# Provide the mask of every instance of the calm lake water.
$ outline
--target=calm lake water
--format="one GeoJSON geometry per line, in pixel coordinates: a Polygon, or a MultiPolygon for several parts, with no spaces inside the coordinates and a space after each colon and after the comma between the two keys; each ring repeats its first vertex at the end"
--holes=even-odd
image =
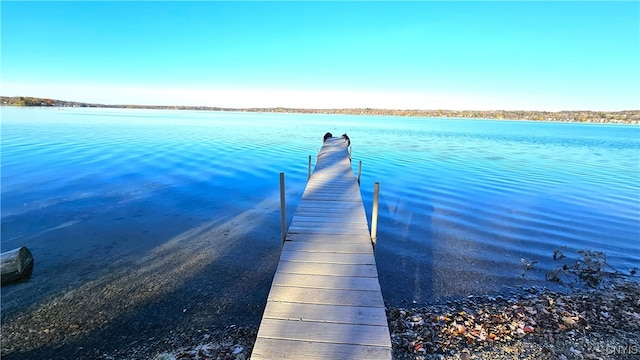
{"type": "MultiPolygon", "coordinates": [[[[377,262],[384,299],[393,306],[412,301],[423,303],[454,296],[497,293],[522,284],[546,285],[545,272],[558,266],[551,256],[556,248],[577,259],[576,250],[587,249],[605,251],[609,264],[626,273],[640,265],[640,127],[586,124],[418,118],[98,109],[40,109],[2,108],[1,183],[2,251],[25,245],[33,250],[37,263],[32,281],[66,273],[87,277],[114,259],[143,256],[177,237],[212,221],[239,221],[253,208],[251,220],[259,229],[241,236],[225,262],[247,270],[266,257],[273,261],[257,268],[258,284],[246,284],[247,291],[259,287],[260,300],[264,303],[279,251],[278,172],[286,173],[288,220],[293,214],[305,186],[308,156],[314,155],[325,132],[348,133],[352,140],[354,173],[362,160],[362,195],[370,216],[373,182],[381,183],[377,262]],[[524,262],[538,261],[526,274],[524,262]]],[[[63,284],[41,281],[42,291],[54,295],[63,284]]],[[[3,298],[19,291],[15,288],[3,289],[3,298]]],[[[247,293],[230,293],[239,299],[247,293]]]]}

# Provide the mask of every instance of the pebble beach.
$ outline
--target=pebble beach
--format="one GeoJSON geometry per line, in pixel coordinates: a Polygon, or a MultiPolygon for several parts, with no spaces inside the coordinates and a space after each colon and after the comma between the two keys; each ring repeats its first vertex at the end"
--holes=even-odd
{"type": "MultiPolygon", "coordinates": [[[[522,288],[508,296],[482,297],[470,297],[439,304],[420,307],[387,307],[387,315],[391,333],[394,358],[423,360],[434,359],[505,359],[640,359],[640,284],[633,282],[621,281],[596,289],[586,289],[564,294],[534,287],[522,288]]],[[[237,328],[233,327],[216,336],[216,340],[157,354],[145,354],[158,360],[179,359],[250,359],[250,353],[258,328],[237,328]]]]}
{"type": "MultiPolygon", "coordinates": [[[[584,289],[563,293],[552,291],[545,288],[527,287],[516,289],[507,295],[459,298],[438,304],[410,307],[386,307],[392,342],[394,358],[399,360],[410,359],[422,360],[433,359],[559,359],[640,359],[640,285],[635,281],[621,280],[593,289],[584,289]]],[[[191,327],[177,328],[166,336],[130,343],[123,340],[114,351],[102,352],[98,349],[58,347],[45,354],[48,358],[67,359],[150,359],[163,360],[186,359],[224,359],[243,360],[250,359],[259,326],[251,324],[243,326],[229,325],[223,329],[205,325],[204,321],[191,327]]],[[[21,359],[28,355],[13,352],[7,340],[13,339],[11,345],[22,348],[33,348],[52,340],[54,329],[40,331],[8,328],[3,329],[3,354],[8,354],[7,359],[21,359]],[[20,334],[20,341],[15,341],[13,334],[20,334]]],[[[82,334],[84,329],[72,324],[66,329],[56,329],[57,336],[72,338],[82,334]]],[[[44,311],[36,316],[43,318],[50,316],[58,318],[63,314],[48,314],[44,311]]],[[[72,301],[65,306],[74,306],[72,301]]]]}

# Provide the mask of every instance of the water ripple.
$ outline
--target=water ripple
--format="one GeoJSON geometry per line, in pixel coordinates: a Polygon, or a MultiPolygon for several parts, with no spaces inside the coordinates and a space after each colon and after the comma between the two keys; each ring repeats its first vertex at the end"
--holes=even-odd
{"type": "MultiPolygon", "coordinates": [[[[352,140],[354,174],[362,160],[362,196],[370,217],[373,182],[382,183],[377,255],[384,298],[393,304],[409,299],[428,301],[442,297],[497,291],[524,281],[544,283],[544,271],[534,272],[523,280],[523,260],[538,259],[541,269],[555,266],[550,254],[559,247],[576,250],[588,248],[607,252],[611,264],[623,270],[640,265],[640,133],[637,127],[518,122],[340,116],[91,109],[70,109],[64,112],[3,109],[2,136],[2,247],[32,242],[37,248],[74,231],[96,217],[127,223],[127,239],[139,236],[142,221],[168,232],[162,223],[174,218],[186,223],[229,217],[278,196],[278,172],[286,172],[287,210],[290,218],[305,187],[309,154],[313,160],[324,132],[349,133],[352,140]]],[[[269,220],[278,210],[275,202],[263,210],[269,220]]],[[[279,240],[279,226],[275,222],[271,229],[273,242],[279,240]]]]}

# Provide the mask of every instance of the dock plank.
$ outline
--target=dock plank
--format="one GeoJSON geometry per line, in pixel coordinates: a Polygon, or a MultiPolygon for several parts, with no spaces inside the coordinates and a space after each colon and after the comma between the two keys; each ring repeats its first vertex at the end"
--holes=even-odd
{"type": "Polygon", "coordinates": [[[382,297],[380,291],[365,291],[357,290],[305,288],[275,285],[273,285],[268,297],[268,301],[317,304],[349,306],[376,307],[383,307],[382,297]]]}
{"type": "Polygon", "coordinates": [[[338,210],[332,211],[331,215],[323,216],[323,213],[317,209],[313,209],[305,208],[306,209],[301,209],[296,212],[296,216],[303,217],[319,217],[327,221],[340,220],[347,222],[361,222],[366,223],[366,217],[363,210],[362,212],[351,210],[338,210]]]}
{"type": "Polygon", "coordinates": [[[371,346],[347,344],[325,343],[307,341],[260,338],[253,350],[252,359],[286,359],[333,360],[356,359],[391,359],[391,348],[384,346],[371,346]]]}
{"type": "Polygon", "coordinates": [[[308,201],[302,202],[298,205],[298,209],[311,208],[319,208],[327,210],[338,209],[357,209],[362,208],[363,212],[364,210],[362,203],[352,202],[344,202],[334,201],[330,203],[325,201],[313,200],[306,200],[308,201]]]}
{"type": "Polygon", "coordinates": [[[297,251],[320,252],[324,252],[332,254],[339,253],[370,253],[371,246],[369,243],[355,242],[344,243],[317,241],[309,242],[291,241],[287,241],[284,246],[285,250],[297,251]]]}
{"type": "Polygon", "coordinates": [[[268,302],[267,307],[266,316],[271,319],[289,320],[298,321],[311,321],[339,323],[361,325],[387,326],[386,312],[383,308],[348,306],[343,306],[319,304],[313,304],[274,302],[268,302]]]}
{"type": "Polygon", "coordinates": [[[326,242],[339,244],[346,243],[357,243],[368,242],[370,248],[370,237],[369,233],[363,234],[325,234],[319,233],[313,234],[287,233],[287,241],[302,241],[311,243],[316,242],[326,242]]]}
{"type": "Polygon", "coordinates": [[[371,277],[377,277],[377,270],[374,264],[339,264],[310,262],[285,261],[281,260],[278,265],[276,272],[303,274],[325,275],[340,276],[371,277]]]}
{"type": "Polygon", "coordinates": [[[354,228],[358,228],[368,230],[368,225],[363,219],[360,221],[356,221],[355,222],[356,218],[348,217],[343,218],[345,219],[337,219],[335,218],[323,220],[318,218],[304,221],[299,218],[293,219],[291,222],[290,227],[294,226],[309,227],[335,227],[354,228]]]}
{"type": "Polygon", "coordinates": [[[305,212],[296,213],[292,219],[292,223],[297,221],[306,222],[320,222],[343,223],[352,223],[367,224],[362,218],[358,216],[354,216],[347,218],[342,217],[338,216],[334,216],[328,217],[329,216],[324,216],[319,212],[305,213],[305,212]]]}
{"type": "Polygon", "coordinates": [[[263,320],[259,330],[258,337],[277,339],[286,339],[308,341],[359,345],[382,346],[391,345],[387,326],[360,325],[301,321],[291,321],[267,318],[263,320]]]}
{"type": "Polygon", "coordinates": [[[310,253],[307,251],[299,251],[283,250],[281,256],[281,261],[315,262],[319,263],[338,264],[344,264],[357,265],[361,264],[370,265],[375,265],[375,259],[372,253],[359,254],[347,253],[338,253],[327,256],[327,254],[323,252],[316,252],[310,253]]]}
{"type": "Polygon", "coordinates": [[[323,227],[301,226],[290,226],[288,232],[302,234],[300,233],[313,234],[332,234],[341,235],[339,234],[347,235],[352,234],[356,235],[365,233],[368,231],[361,229],[355,229],[344,227],[340,228],[328,227],[323,227]]]}
{"type": "Polygon", "coordinates": [[[273,280],[273,285],[316,288],[322,289],[349,290],[379,291],[380,287],[377,278],[367,277],[355,277],[300,274],[277,272],[273,280]]]}

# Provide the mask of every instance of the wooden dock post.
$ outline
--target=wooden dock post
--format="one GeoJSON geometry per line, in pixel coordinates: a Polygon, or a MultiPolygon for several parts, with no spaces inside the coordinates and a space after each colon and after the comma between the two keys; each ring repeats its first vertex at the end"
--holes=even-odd
{"type": "Polygon", "coordinates": [[[375,182],[374,187],[372,216],[371,235],[372,243],[375,249],[377,238],[377,229],[378,213],[379,191],[379,182],[375,182]]]}
{"type": "Polygon", "coordinates": [[[284,242],[286,238],[286,215],[285,192],[285,176],[283,172],[281,172],[280,175],[280,192],[281,214],[281,231],[282,241],[284,244],[284,242]]]}
{"type": "Polygon", "coordinates": [[[310,179],[311,175],[311,167],[312,157],[313,156],[309,155],[308,164],[308,180],[310,179]]]}
{"type": "Polygon", "coordinates": [[[360,184],[361,173],[362,165],[362,161],[359,161],[358,170],[358,175],[357,180],[359,186],[360,184]]]}
{"type": "Polygon", "coordinates": [[[264,311],[251,359],[347,359],[392,360],[391,341],[366,214],[357,182],[350,161],[346,143],[338,138],[328,138],[322,147],[314,171],[309,180],[286,234],[286,238],[264,311]]]}

